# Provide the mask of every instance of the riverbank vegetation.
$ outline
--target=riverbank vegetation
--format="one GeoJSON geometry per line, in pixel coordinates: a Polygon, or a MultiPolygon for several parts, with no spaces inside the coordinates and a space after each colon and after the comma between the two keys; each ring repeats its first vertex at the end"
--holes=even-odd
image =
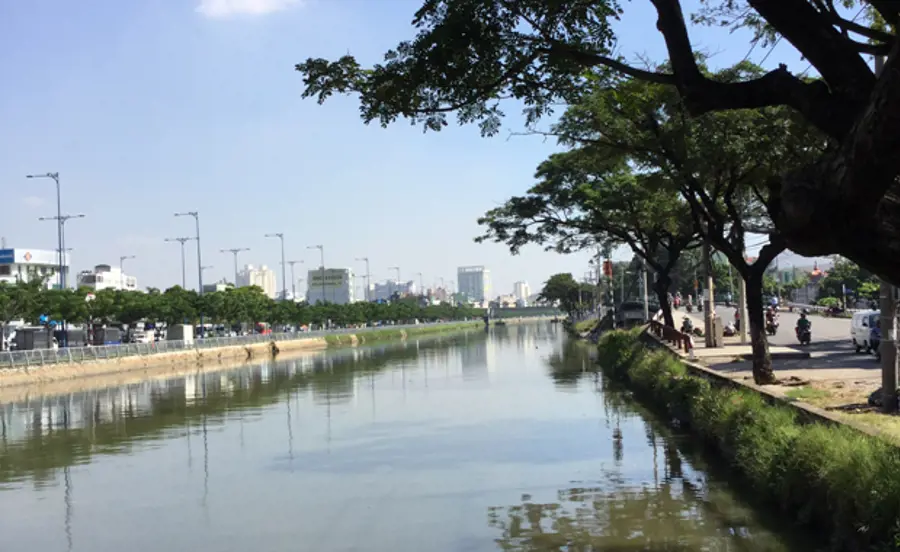
{"type": "Polygon", "coordinates": [[[463,320],[480,317],[484,311],[463,305],[422,305],[416,297],[387,303],[358,302],[346,305],[280,301],[268,298],[259,287],[252,286],[200,294],[176,286],[163,291],[151,289],[146,292],[113,290],[109,289],[95,292],[85,288],[74,290],[47,290],[39,280],[15,285],[0,284],[0,325],[16,320],[37,324],[43,315],[52,321],[118,323],[132,324],[138,321],[176,323],[187,321],[198,322],[202,314],[205,323],[226,324],[265,322],[275,325],[321,325],[327,322],[339,326],[359,325],[377,322],[392,322],[452,320],[463,320]]]}
{"type": "Polygon", "coordinates": [[[736,471],[756,489],[760,498],[804,526],[828,534],[833,550],[892,549],[900,532],[900,479],[894,476],[900,472],[900,451],[887,441],[869,436],[845,426],[806,423],[793,408],[769,404],[759,395],[748,390],[713,386],[705,379],[689,374],[685,365],[667,351],[647,349],[639,330],[607,332],[598,343],[598,359],[601,369],[613,379],[623,382],[640,398],[700,437],[726,459],[736,471]]]}

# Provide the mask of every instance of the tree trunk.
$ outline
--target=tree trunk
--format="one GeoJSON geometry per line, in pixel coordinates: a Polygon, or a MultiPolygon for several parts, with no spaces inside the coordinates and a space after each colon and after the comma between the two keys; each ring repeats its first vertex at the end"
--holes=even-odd
{"type": "Polygon", "coordinates": [[[774,384],[776,380],[773,370],[765,330],[763,299],[763,277],[766,265],[750,266],[747,273],[746,288],[748,326],[752,351],[753,361],[752,371],[754,380],[757,385],[774,384]]]}
{"type": "Polygon", "coordinates": [[[659,302],[660,308],[662,310],[665,325],[671,327],[675,327],[674,319],[671,306],[668,300],[668,293],[671,283],[671,279],[667,276],[658,274],[652,286],[659,302]]]}

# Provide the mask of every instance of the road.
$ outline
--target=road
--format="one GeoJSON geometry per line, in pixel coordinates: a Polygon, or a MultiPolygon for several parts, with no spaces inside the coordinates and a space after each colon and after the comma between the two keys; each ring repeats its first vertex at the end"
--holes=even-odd
{"type": "MultiPolygon", "coordinates": [[[[812,324],[812,339],[814,343],[831,342],[840,342],[849,346],[850,332],[850,319],[838,318],[828,318],[812,314],[809,318],[812,324]]],[[[790,346],[798,343],[794,333],[799,314],[795,312],[779,311],[779,330],[775,336],[769,336],[769,343],[773,345],[790,346]]],[[[721,317],[726,324],[734,321],[735,308],[727,308],[719,304],[716,308],[717,315],[721,317]]],[[[675,314],[676,323],[680,324],[680,320],[684,315],[684,310],[682,309],[675,314]]],[[[702,313],[693,313],[696,322],[699,318],[702,327],[702,313]]]]}

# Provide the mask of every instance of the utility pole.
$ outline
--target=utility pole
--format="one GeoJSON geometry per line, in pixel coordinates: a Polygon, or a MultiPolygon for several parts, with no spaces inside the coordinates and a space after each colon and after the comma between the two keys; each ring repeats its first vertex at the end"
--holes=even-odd
{"type": "Polygon", "coordinates": [[[302,263],[305,261],[299,260],[286,261],[290,267],[291,275],[292,297],[295,302],[296,300],[296,281],[294,265],[298,263],[302,263]]]}
{"type": "Polygon", "coordinates": [[[65,248],[64,227],[65,220],[61,211],[61,199],[60,180],[58,172],[50,172],[43,174],[30,174],[25,177],[29,179],[44,178],[48,178],[54,181],[56,186],[57,214],[55,220],[57,220],[58,246],[58,251],[59,255],[58,260],[58,285],[61,290],[67,287],[65,268],[63,264],[63,260],[65,248]]]}
{"type": "MultiPolygon", "coordinates": [[[[399,289],[400,281],[400,269],[399,265],[394,267],[388,267],[389,270],[393,270],[396,271],[396,283],[393,287],[395,292],[399,289]]],[[[391,295],[393,296],[393,291],[391,295]]]]}
{"type": "Polygon", "coordinates": [[[307,249],[317,249],[320,251],[321,273],[321,288],[322,298],[321,300],[322,304],[326,304],[325,289],[326,285],[325,278],[324,248],[322,244],[309,246],[308,245],[307,249]]]}
{"type": "Polygon", "coordinates": [[[186,274],[185,251],[185,242],[190,241],[194,239],[193,237],[181,237],[177,238],[167,238],[163,241],[170,242],[180,242],[181,254],[182,289],[186,289],[186,274]]]}
{"type": "Polygon", "coordinates": [[[356,258],[355,261],[363,261],[366,267],[365,278],[366,287],[365,290],[365,298],[368,303],[371,299],[370,298],[370,278],[369,257],[363,257],[361,258],[356,258]]]}
{"type": "Polygon", "coordinates": [[[220,253],[224,253],[228,252],[232,253],[233,257],[234,267],[234,287],[237,288],[238,286],[237,282],[238,278],[238,254],[242,252],[249,251],[251,250],[248,248],[235,248],[231,249],[224,249],[220,250],[220,253]]]}
{"type": "Polygon", "coordinates": [[[711,347],[715,346],[715,342],[712,329],[713,329],[714,310],[715,306],[714,299],[713,279],[711,257],[711,246],[708,238],[705,238],[702,253],[706,282],[706,295],[703,300],[705,341],[706,347],[711,347]]]}

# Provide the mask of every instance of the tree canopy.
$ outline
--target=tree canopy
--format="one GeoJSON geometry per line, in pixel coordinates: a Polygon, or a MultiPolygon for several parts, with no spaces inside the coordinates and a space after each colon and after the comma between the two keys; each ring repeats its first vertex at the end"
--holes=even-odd
{"type": "Polygon", "coordinates": [[[561,310],[571,316],[584,311],[586,306],[596,290],[595,286],[578,282],[570,273],[559,273],[551,276],[544,285],[540,294],[540,298],[551,303],[558,303],[561,310]]]}
{"type": "Polygon", "coordinates": [[[529,124],[549,113],[556,102],[572,103],[584,93],[586,83],[596,80],[608,87],[633,78],[665,86],[680,96],[690,116],[722,111],[786,107],[830,138],[832,145],[804,163],[764,182],[769,196],[766,207],[789,248],[806,255],[841,253],[900,285],[900,211],[895,207],[900,160],[900,44],[895,29],[900,20],[900,3],[883,0],[845,0],[839,3],[816,0],[705,0],[695,22],[752,29],[754,43],[787,40],[820,76],[812,78],[783,64],[771,71],[729,80],[716,79],[704,70],[691,44],[687,16],[679,0],[651,0],[658,17],[645,23],[661,32],[668,50],[668,60],[659,60],[649,69],[626,64],[624,59],[611,53],[616,45],[612,25],[623,11],[617,0],[425,0],[412,21],[417,35],[387,52],[383,63],[364,69],[350,54],[335,61],[311,58],[295,67],[304,75],[305,95],[323,101],[335,93],[359,95],[362,119],[387,125],[402,117],[433,131],[447,125],[447,114],[456,113],[459,123],[478,123],[485,135],[496,134],[501,126],[503,98],[522,100],[529,124]],[[865,57],[886,54],[884,69],[877,78],[865,57]],[[845,13],[849,7],[866,16],[859,22],[845,13]]]}
{"type": "Polygon", "coordinates": [[[337,325],[358,325],[376,322],[399,322],[417,319],[425,321],[462,319],[479,316],[481,312],[464,305],[454,306],[447,304],[422,306],[416,297],[384,304],[361,302],[346,305],[301,303],[271,300],[258,286],[244,287],[199,295],[194,291],[175,286],[163,292],[152,290],[146,293],[137,291],[102,290],[92,294],[92,300],[87,300],[89,289],[69,290],[49,290],[36,282],[11,285],[0,282],[0,325],[21,319],[29,323],[38,323],[42,314],[54,321],[114,323],[131,325],[137,322],[197,323],[202,312],[206,323],[233,325],[243,323],[268,322],[274,324],[321,325],[328,321],[337,325]]]}

